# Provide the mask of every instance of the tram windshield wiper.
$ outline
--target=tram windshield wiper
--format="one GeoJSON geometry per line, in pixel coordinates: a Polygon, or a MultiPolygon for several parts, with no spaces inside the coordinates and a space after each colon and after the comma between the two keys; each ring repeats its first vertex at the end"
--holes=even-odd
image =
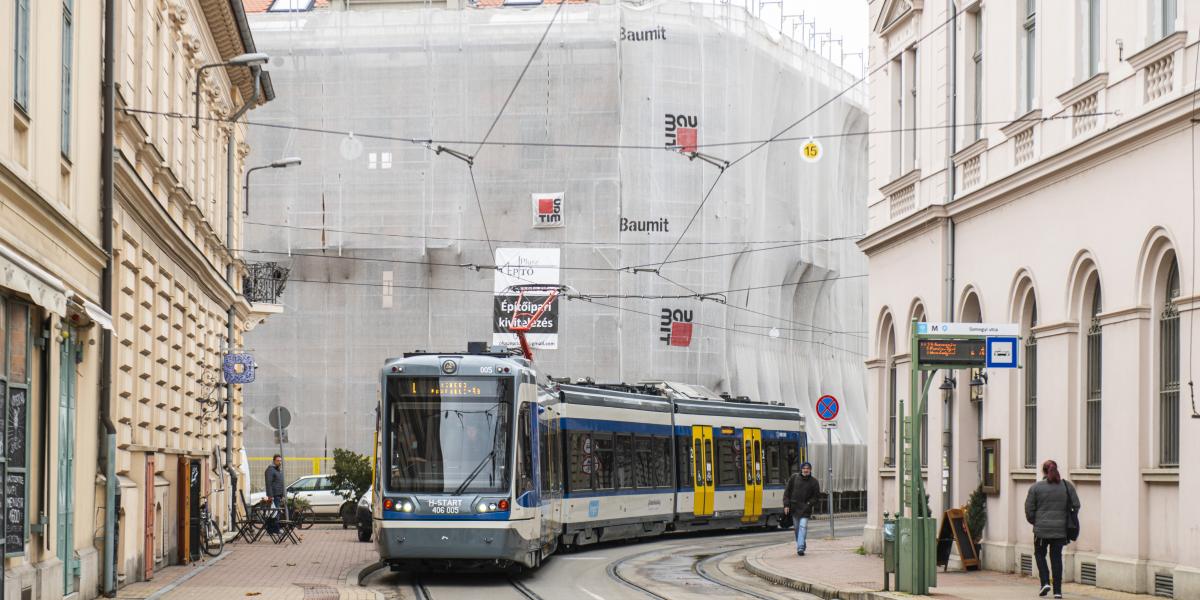
{"type": "Polygon", "coordinates": [[[487,462],[495,457],[495,451],[494,449],[486,455],[463,482],[458,486],[452,494],[456,496],[461,495],[480,473],[487,462]]]}

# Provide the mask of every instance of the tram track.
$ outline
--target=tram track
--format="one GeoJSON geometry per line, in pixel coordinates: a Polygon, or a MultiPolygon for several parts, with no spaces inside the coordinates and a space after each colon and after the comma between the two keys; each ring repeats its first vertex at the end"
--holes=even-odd
{"type": "MultiPolygon", "coordinates": [[[[424,578],[415,574],[411,576],[410,583],[414,596],[416,600],[434,600],[434,596],[424,578]]],[[[522,597],[528,600],[545,600],[516,577],[510,576],[505,581],[522,597]]]]}
{"type": "MultiPolygon", "coordinates": [[[[775,540],[769,541],[756,540],[748,543],[737,544],[731,547],[725,544],[723,551],[716,554],[705,553],[696,555],[691,565],[691,572],[702,580],[738,594],[760,600],[777,600],[776,597],[764,595],[755,590],[728,582],[717,577],[712,573],[710,565],[718,562],[731,554],[759,546],[779,543],[775,540]]],[[[687,552],[689,548],[697,548],[694,544],[682,544],[666,549],[657,549],[632,555],[610,563],[607,568],[608,577],[651,598],[662,600],[672,600],[671,597],[655,591],[621,572],[623,566],[634,563],[649,556],[660,554],[677,555],[681,552],[687,552]]],[[[778,536],[774,531],[745,535],[757,537],[778,536]]]]}

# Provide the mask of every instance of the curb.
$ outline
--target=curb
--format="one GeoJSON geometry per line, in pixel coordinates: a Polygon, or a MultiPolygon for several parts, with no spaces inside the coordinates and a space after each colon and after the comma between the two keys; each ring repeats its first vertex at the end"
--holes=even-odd
{"type": "Polygon", "coordinates": [[[757,557],[745,556],[741,565],[750,573],[771,583],[784,586],[805,593],[817,596],[825,600],[894,600],[898,596],[865,590],[861,591],[854,591],[842,590],[824,583],[809,581],[782,575],[762,565],[757,557]]]}

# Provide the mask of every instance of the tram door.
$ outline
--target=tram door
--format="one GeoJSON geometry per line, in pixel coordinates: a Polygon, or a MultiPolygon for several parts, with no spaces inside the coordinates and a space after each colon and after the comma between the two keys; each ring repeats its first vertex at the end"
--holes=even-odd
{"type": "Polygon", "coordinates": [[[715,490],[713,467],[714,452],[712,426],[692,426],[694,483],[694,515],[699,516],[708,516],[713,515],[715,490]]]}
{"type": "Polygon", "coordinates": [[[745,465],[745,501],[743,522],[751,523],[756,521],[762,516],[763,494],[763,456],[761,430],[753,428],[744,428],[743,433],[743,454],[745,465]]]}

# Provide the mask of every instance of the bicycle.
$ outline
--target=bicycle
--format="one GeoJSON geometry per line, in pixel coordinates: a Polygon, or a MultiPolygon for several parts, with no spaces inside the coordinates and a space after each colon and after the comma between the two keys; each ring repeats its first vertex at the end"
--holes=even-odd
{"type": "Polygon", "coordinates": [[[316,521],[316,515],[311,506],[306,503],[298,502],[296,496],[291,496],[287,498],[287,509],[291,520],[297,529],[304,530],[310,529],[316,521]]]}
{"type": "MultiPolygon", "coordinates": [[[[217,557],[222,553],[223,549],[224,540],[219,528],[209,512],[208,504],[209,506],[208,497],[201,502],[199,515],[200,525],[199,529],[201,548],[204,553],[212,557],[217,557]]],[[[213,493],[224,490],[215,490],[213,493]]]]}

